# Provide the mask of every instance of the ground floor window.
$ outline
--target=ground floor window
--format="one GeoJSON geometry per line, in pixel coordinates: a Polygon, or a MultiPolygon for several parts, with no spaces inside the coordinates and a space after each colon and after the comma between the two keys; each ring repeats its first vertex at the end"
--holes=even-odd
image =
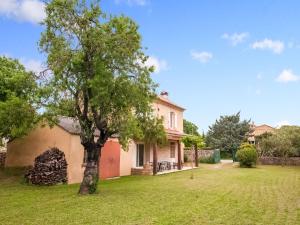
{"type": "Polygon", "coordinates": [[[170,158],[175,158],[175,146],[176,148],[175,142],[170,142],[170,158]]]}
{"type": "Polygon", "coordinates": [[[136,159],[136,166],[139,167],[143,167],[144,163],[144,144],[137,144],[136,159]]]}

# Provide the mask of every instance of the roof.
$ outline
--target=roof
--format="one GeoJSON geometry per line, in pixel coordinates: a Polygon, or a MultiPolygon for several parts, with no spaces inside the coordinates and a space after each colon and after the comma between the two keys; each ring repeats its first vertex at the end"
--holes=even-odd
{"type": "Polygon", "coordinates": [[[172,106],[179,109],[183,111],[186,109],[174,103],[167,98],[166,97],[158,96],[157,95],[157,100],[162,102],[170,106],[172,106]]]}
{"type": "Polygon", "coordinates": [[[255,136],[259,136],[265,133],[269,133],[268,132],[270,133],[274,131],[276,129],[268,125],[264,124],[263,125],[255,126],[253,126],[253,130],[250,135],[255,136]]]}
{"type": "MultiPolygon", "coordinates": [[[[79,135],[81,131],[81,128],[79,123],[77,119],[75,118],[62,116],[58,118],[58,122],[57,125],[66,131],[71,134],[79,135]]],[[[95,136],[99,136],[99,130],[96,130],[94,134],[95,136]]]]}

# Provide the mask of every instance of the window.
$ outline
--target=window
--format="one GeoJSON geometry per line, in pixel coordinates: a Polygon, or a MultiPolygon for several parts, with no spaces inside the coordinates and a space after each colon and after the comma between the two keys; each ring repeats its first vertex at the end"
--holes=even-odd
{"type": "Polygon", "coordinates": [[[170,128],[175,128],[175,113],[174,112],[170,112],[170,128]]]}
{"type": "Polygon", "coordinates": [[[175,158],[175,149],[176,145],[175,147],[175,142],[171,142],[170,145],[170,158],[175,158]]]}
{"type": "Polygon", "coordinates": [[[144,144],[137,144],[136,159],[136,167],[143,167],[144,163],[144,144]]]}

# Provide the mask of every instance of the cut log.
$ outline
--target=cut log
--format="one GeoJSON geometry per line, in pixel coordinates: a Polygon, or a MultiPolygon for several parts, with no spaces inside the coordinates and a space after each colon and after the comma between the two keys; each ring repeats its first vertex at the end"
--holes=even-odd
{"type": "Polygon", "coordinates": [[[25,178],[27,182],[32,184],[39,185],[53,185],[61,183],[67,183],[67,163],[65,158],[65,154],[57,148],[53,148],[46,151],[37,157],[35,159],[33,168],[28,171],[25,175],[25,178]]]}

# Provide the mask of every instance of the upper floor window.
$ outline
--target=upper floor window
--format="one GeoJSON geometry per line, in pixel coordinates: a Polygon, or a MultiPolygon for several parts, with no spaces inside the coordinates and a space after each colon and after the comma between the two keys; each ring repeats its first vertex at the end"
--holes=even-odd
{"type": "Polygon", "coordinates": [[[169,124],[170,122],[169,127],[173,129],[174,128],[176,128],[176,114],[174,112],[170,112],[169,118],[170,116],[169,120],[169,124]]]}

